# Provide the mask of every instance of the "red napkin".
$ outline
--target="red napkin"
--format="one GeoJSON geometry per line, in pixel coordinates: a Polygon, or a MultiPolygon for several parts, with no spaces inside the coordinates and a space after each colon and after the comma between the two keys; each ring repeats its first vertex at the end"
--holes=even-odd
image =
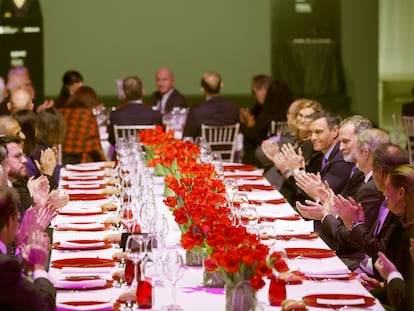
{"type": "Polygon", "coordinates": [[[280,199],[261,200],[249,200],[249,203],[252,204],[260,205],[265,203],[268,204],[276,204],[274,205],[286,203],[288,201],[284,198],[280,198],[280,199]]]}
{"type": "Polygon", "coordinates": [[[75,194],[69,194],[69,198],[71,201],[78,200],[98,200],[105,199],[109,196],[107,194],[93,193],[87,194],[77,193],[75,194]]]}
{"type": "Polygon", "coordinates": [[[260,190],[264,190],[269,191],[274,190],[277,188],[272,185],[264,185],[246,184],[242,184],[244,185],[239,185],[238,188],[239,191],[247,191],[260,190]]]}
{"type": "Polygon", "coordinates": [[[242,165],[225,165],[224,167],[224,171],[228,172],[241,171],[252,171],[256,169],[257,168],[253,165],[248,164],[244,164],[242,165]]]}
{"type": "Polygon", "coordinates": [[[255,175],[242,175],[238,174],[236,175],[225,175],[225,178],[233,178],[237,179],[254,180],[260,180],[265,178],[263,176],[255,175]]]}

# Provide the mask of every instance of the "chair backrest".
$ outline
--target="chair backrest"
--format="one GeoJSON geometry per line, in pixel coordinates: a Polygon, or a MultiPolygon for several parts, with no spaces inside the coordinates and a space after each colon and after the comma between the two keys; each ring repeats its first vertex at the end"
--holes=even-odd
{"type": "Polygon", "coordinates": [[[147,125],[118,125],[114,124],[114,130],[115,142],[117,142],[120,137],[124,137],[127,138],[131,136],[137,137],[137,133],[141,130],[148,129],[155,129],[156,125],[155,124],[147,125]]]}
{"type": "Polygon", "coordinates": [[[410,163],[414,165],[414,116],[402,116],[402,117],[404,128],[408,153],[409,155],[410,163]]]}
{"type": "Polygon", "coordinates": [[[211,147],[212,151],[219,153],[222,157],[223,161],[229,162],[233,162],[236,150],[236,146],[237,138],[239,131],[240,123],[229,125],[209,125],[201,124],[201,134],[207,141],[211,147]]]}
{"type": "Polygon", "coordinates": [[[392,114],[392,123],[394,139],[394,143],[403,147],[405,147],[406,144],[405,139],[405,135],[403,123],[402,118],[401,116],[396,114],[392,114]]]}
{"type": "Polygon", "coordinates": [[[268,133],[268,137],[276,135],[286,135],[289,130],[287,121],[278,121],[272,120],[269,126],[268,133]]]}

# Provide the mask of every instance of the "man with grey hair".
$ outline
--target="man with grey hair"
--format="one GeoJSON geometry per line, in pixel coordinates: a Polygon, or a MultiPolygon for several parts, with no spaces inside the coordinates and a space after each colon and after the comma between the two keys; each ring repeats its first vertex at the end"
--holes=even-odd
{"type": "Polygon", "coordinates": [[[348,227],[352,229],[353,226],[358,225],[357,222],[350,224],[335,216],[342,211],[341,206],[349,203],[355,206],[354,211],[367,227],[372,228],[376,221],[380,207],[384,199],[382,192],[377,189],[372,176],[373,171],[372,160],[372,152],[377,145],[389,143],[391,140],[389,134],[383,130],[375,128],[369,128],[361,132],[358,136],[358,144],[355,156],[358,167],[364,174],[364,182],[359,188],[355,196],[355,200],[346,198],[341,195],[332,195],[332,198],[326,200],[324,206],[315,202],[307,201],[307,206],[298,202],[296,205],[301,214],[307,218],[320,220],[322,224],[322,237],[329,237],[329,245],[336,250],[337,254],[352,271],[358,268],[360,263],[364,256],[364,252],[350,241],[348,227]],[[332,241],[336,241],[335,245],[332,241]]]}

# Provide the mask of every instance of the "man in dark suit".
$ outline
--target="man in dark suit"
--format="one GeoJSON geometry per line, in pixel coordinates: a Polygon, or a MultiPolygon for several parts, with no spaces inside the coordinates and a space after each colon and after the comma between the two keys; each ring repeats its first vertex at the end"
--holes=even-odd
{"type": "Polygon", "coordinates": [[[174,83],[175,81],[174,76],[171,70],[167,68],[162,68],[157,71],[156,76],[156,81],[157,91],[152,94],[149,101],[151,106],[155,107],[163,114],[171,112],[174,107],[185,108],[186,106],[186,102],[185,98],[178,90],[174,88],[174,83]]]}
{"type": "Polygon", "coordinates": [[[162,125],[162,116],[160,112],[146,105],[142,102],[143,89],[141,80],[136,76],[131,76],[123,79],[123,88],[124,94],[128,102],[124,105],[110,112],[108,129],[109,135],[108,139],[111,145],[115,145],[114,125],[150,125],[154,124],[158,125],[162,125]]]}
{"type": "MultiPolygon", "coordinates": [[[[403,104],[402,109],[402,115],[405,116],[414,116],[414,100],[408,103],[403,104]]],[[[412,94],[414,97],[414,86],[412,89],[412,94]]]]}
{"type": "Polygon", "coordinates": [[[377,220],[381,204],[385,200],[382,192],[378,190],[372,178],[372,151],[377,145],[389,143],[390,139],[389,135],[383,130],[370,128],[361,132],[358,137],[358,144],[355,155],[359,169],[363,172],[365,177],[364,182],[359,188],[354,198],[355,202],[353,209],[349,209],[357,218],[350,221],[342,211],[343,205],[350,205],[353,203],[342,196],[334,197],[334,209],[344,218],[337,218],[334,211],[329,211],[321,208],[322,213],[315,217],[315,212],[320,206],[314,204],[309,207],[298,204],[298,209],[305,215],[313,219],[316,218],[322,222],[322,228],[321,235],[324,239],[328,238],[330,246],[336,250],[338,255],[351,270],[358,268],[364,256],[364,250],[358,247],[350,238],[350,230],[357,225],[357,221],[360,219],[364,221],[364,226],[369,229],[373,228],[377,220]]]}
{"type": "Polygon", "coordinates": [[[56,291],[48,278],[46,267],[48,256],[47,250],[49,246],[50,242],[48,238],[44,233],[37,231],[32,234],[30,244],[24,245],[22,249],[22,257],[27,263],[32,270],[32,281],[28,280],[25,276],[22,276],[22,266],[14,256],[7,255],[7,245],[15,241],[18,228],[19,216],[17,195],[13,189],[8,187],[1,187],[0,190],[0,310],[7,310],[24,311],[28,310],[37,311],[42,311],[55,310],[56,291]]]}
{"type": "Polygon", "coordinates": [[[212,72],[208,72],[203,74],[201,82],[201,90],[206,99],[205,102],[197,106],[191,108],[188,114],[184,130],[183,137],[189,136],[194,138],[201,135],[201,124],[212,125],[228,125],[240,122],[239,111],[239,107],[234,103],[221,97],[219,94],[222,87],[221,78],[219,74],[212,72]]]}

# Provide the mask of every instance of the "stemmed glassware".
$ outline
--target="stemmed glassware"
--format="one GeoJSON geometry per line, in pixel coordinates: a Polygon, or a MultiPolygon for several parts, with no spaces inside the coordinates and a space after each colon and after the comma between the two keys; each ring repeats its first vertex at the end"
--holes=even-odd
{"type": "Polygon", "coordinates": [[[130,286],[130,288],[136,288],[138,284],[138,265],[142,259],[146,256],[147,241],[143,236],[131,234],[127,239],[125,247],[126,255],[129,260],[133,262],[134,266],[134,274],[133,281],[130,286]]]}
{"type": "Polygon", "coordinates": [[[163,265],[163,272],[167,279],[171,282],[172,286],[172,293],[173,303],[167,306],[167,310],[172,311],[178,311],[183,309],[176,303],[176,285],[177,281],[183,277],[185,270],[183,259],[177,250],[171,250],[166,253],[164,258],[163,265]]]}
{"type": "Polygon", "coordinates": [[[248,232],[252,233],[257,234],[257,227],[259,219],[257,211],[254,205],[250,204],[246,204],[242,206],[241,207],[239,212],[240,214],[240,219],[241,225],[245,227],[248,232]]]}
{"type": "Polygon", "coordinates": [[[229,178],[225,180],[224,185],[225,183],[226,196],[228,203],[229,201],[229,206],[232,213],[232,217],[233,223],[235,226],[237,224],[237,220],[235,211],[234,210],[234,200],[235,196],[238,192],[238,187],[237,180],[233,178],[229,178]]]}
{"type": "Polygon", "coordinates": [[[196,137],[195,142],[196,146],[197,144],[200,150],[200,162],[203,163],[209,163],[211,155],[211,148],[207,141],[205,137],[199,136],[200,137],[196,137]]]}
{"type": "Polygon", "coordinates": [[[262,223],[258,225],[258,237],[261,243],[268,246],[270,249],[275,244],[276,240],[276,231],[273,223],[262,223]]]}

